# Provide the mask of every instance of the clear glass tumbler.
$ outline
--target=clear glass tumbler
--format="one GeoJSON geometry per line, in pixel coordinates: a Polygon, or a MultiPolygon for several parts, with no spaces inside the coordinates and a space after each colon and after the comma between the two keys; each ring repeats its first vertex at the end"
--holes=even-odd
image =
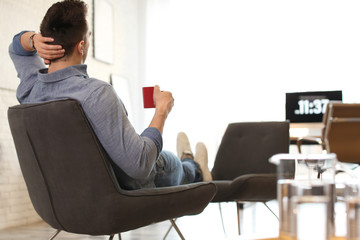
{"type": "MultiPolygon", "coordinates": [[[[317,184],[323,182],[334,184],[337,160],[335,154],[278,154],[271,157],[269,161],[277,166],[277,198],[279,206],[279,231],[280,239],[291,239],[295,238],[295,234],[292,221],[294,221],[293,217],[292,198],[294,189],[291,186],[297,182],[305,180],[309,183],[317,184]]],[[[333,225],[333,218],[330,223],[333,225]]]]}

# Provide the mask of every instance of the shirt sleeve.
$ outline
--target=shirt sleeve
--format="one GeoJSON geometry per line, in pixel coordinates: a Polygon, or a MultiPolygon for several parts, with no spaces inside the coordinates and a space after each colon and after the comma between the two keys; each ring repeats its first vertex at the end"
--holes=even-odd
{"type": "Polygon", "coordinates": [[[160,132],[157,128],[151,127],[150,128],[146,128],[141,135],[141,136],[150,138],[155,144],[157,148],[158,155],[162,150],[163,144],[162,140],[162,136],[160,132]]]}
{"type": "Polygon", "coordinates": [[[28,31],[22,31],[14,36],[12,42],[9,47],[9,54],[14,64],[15,68],[17,72],[17,75],[20,80],[20,84],[17,89],[17,97],[20,103],[22,103],[31,90],[37,80],[37,75],[39,70],[46,67],[43,61],[37,53],[36,51],[30,52],[26,51],[22,46],[20,40],[21,35],[28,31]]]}
{"type": "Polygon", "coordinates": [[[21,31],[20,33],[16,34],[13,38],[13,47],[14,51],[17,55],[24,56],[31,56],[35,54],[36,54],[36,50],[31,52],[25,50],[22,46],[20,41],[20,37],[25,33],[29,31],[21,31]]]}
{"type": "Polygon", "coordinates": [[[83,108],[97,136],[105,149],[111,158],[126,174],[135,179],[143,179],[149,176],[162,148],[162,137],[160,132],[155,128],[147,128],[141,135],[137,134],[129,120],[122,102],[118,97],[111,85],[104,85],[90,94],[83,104],[83,108]]]}

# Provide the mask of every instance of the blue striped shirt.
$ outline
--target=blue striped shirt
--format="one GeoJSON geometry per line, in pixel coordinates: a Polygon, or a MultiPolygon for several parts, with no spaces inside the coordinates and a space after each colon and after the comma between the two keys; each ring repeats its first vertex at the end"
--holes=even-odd
{"type": "Polygon", "coordinates": [[[106,82],[94,78],[90,78],[87,73],[87,66],[83,64],[79,65],[75,65],[50,73],[39,56],[36,52],[28,52],[21,46],[20,37],[24,32],[22,32],[14,36],[13,41],[10,45],[9,49],[9,53],[20,79],[20,83],[17,89],[16,95],[19,103],[34,103],[68,98],[75,99],[80,103],[87,117],[102,145],[116,165],[120,167],[131,179],[138,180],[145,180],[144,185],[148,185],[146,179],[155,174],[153,168],[156,161],[162,148],[162,136],[158,129],[154,128],[147,128],[139,135],[135,131],[127,116],[125,107],[111,85],[106,82]]]}

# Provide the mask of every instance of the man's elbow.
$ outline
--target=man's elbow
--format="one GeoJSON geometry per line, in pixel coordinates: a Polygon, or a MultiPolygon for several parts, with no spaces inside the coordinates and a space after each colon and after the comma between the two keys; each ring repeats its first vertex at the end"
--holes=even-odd
{"type": "Polygon", "coordinates": [[[128,171],[128,175],[133,178],[138,180],[142,180],[148,178],[153,170],[154,167],[156,163],[157,155],[155,152],[150,152],[150,154],[144,154],[140,157],[139,161],[136,161],[137,164],[133,166],[133,167],[129,173],[128,171]]]}
{"type": "Polygon", "coordinates": [[[149,177],[151,172],[152,172],[152,167],[151,169],[141,168],[137,168],[136,170],[128,172],[127,173],[130,177],[136,180],[143,180],[149,177]]]}

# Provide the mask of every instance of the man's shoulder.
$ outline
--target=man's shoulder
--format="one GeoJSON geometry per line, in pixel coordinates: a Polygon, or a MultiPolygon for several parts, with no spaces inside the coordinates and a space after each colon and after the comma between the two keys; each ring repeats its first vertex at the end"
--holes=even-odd
{"type": "Polygon", "coordinates": [[[90,77],[86,79],[87,84],[94,85],[92,86],[105,87],[110,87],[111,85],[111,84],[103,80],[98,79],[96,78],[90,77]]]}
{"type": "Polygon", "coordinates": [[[105,92],[109,93],[112,92],[112,85],[109,83],[105,81],[95,78],[88,78],[82,83],[84,86],[83,85],[83,89],[88,89],[86,90],[93,93],[98,92],[104,93],[105,92]]]}
{"type": "Polygon", "coordinates": [[[104,101],[104,99],[110,100],[110,99],[114,100],[116,94],[111,84],[105,81],[96,78],[90,77],[85,79],[84,78],[81,82],[81,86],[79,86],[84,97],[84,101],[89,101],[93,102],[104,101]]]}

